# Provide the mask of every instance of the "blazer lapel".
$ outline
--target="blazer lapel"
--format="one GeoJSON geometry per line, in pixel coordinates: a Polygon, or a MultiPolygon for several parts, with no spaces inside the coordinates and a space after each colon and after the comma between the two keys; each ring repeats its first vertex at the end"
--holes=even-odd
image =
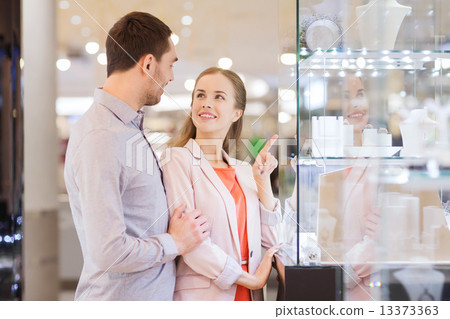
{"type": "Polygon", "coordinates": [[[206,159],[199,145],[191,138],[184,147],[190,150],[195,159],[197,159],[201,169],[205,175],[207,177],[217,190],[222,198],[226,209],[229,225],[233,239],[234,244],[236,252],[240,257],[240,247],[237,226],[237,220],[235,203],[233,198],[231,194],[214,170],[210,163],[206,159]]]}

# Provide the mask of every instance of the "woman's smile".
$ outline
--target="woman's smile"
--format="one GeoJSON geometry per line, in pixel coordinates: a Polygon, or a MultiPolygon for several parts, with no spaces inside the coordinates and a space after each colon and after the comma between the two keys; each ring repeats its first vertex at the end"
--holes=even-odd
{"type": "Polygon", "coordinates": [[[217,118],[218,117],[214,114],[209,112],[199,112],[198,114],[198,118],[199,117],[204,120],[213,120],[217,118]]]}

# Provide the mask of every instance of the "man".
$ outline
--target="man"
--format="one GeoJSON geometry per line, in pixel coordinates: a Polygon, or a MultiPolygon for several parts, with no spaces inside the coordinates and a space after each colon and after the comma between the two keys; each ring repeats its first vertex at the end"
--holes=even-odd
{"type": "Polygon", "coordinates": [[[175,281],[175,257],[190,251],[202,242],[209,234],[206,218],[197,211],[184,213],[184,205],[177,208],[170,219],[169,212],[159,164],[142,131],[143,113],[140,109],[145,105],[153,105],[159,102],[165,86],[173,79],[172,65],[177,59],[174,46],[170,38],[171,30],[161,21],[148,13],[132,12],[120,19],[112,28],[106,41],[107,67],[107,79],[103,88],[96,89],[92,106],[73,128],[66,155],[65,180],[73,216],[83,253],[84,264],[75,296],[76,300],[172,300],[175,281]],[[143,161],[149,166],[145,169],[138,167],[143,161]],[[133,148],[145,148],[140,156],[139,149],[133,153],[133,148]]]}

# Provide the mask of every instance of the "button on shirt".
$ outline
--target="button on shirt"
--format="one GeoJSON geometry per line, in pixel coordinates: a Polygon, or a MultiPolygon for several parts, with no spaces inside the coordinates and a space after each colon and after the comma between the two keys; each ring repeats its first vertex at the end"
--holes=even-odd
{"type": "Polygon", "coordinates": [[[70,137],[66,155],[65,180],[73,217],[84,257],[84,264],[75,297],[76,300],[172,300],[175,281],[175,260],[177,249],[172,237],[168,233],[169,213],[160,169],[156,158],[142,132],[143,113],[134,111],[131,107],[119,99],[100,89],[96,89],[92,106],[74,126],[70,137]]]}

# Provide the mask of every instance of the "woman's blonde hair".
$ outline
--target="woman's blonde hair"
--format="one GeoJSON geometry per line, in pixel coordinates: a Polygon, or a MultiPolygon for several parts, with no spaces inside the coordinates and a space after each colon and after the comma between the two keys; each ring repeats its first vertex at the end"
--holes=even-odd
{"type": "MultiPolygon", "coordinates": [[[[234,89],[235,102],[235,107],[245,112],[246,100],[246,90],[243,82],[239,76],[233,71],[215,67],[211,67],[201,72],[197,78],[192,93],[191,108],[193,102],[195,89],[199,80],[204,76],[218,73],[223,75],[229,79],[234,89]]],[[[183,147],[189,140],[191,138],[195,139],[196,135],[196,128],[192,120],[192,112],[189,117],[187,117],[182,127],[179,131],[167,144],[171,147],[183,147]]],[[[232,124],[223,142],[223,149],[227,152],[229,152],[229,141],[234,139],[235,141],[239,139],[242,131],[243,121],[243,115],[237,121],[232,124]]]]}

